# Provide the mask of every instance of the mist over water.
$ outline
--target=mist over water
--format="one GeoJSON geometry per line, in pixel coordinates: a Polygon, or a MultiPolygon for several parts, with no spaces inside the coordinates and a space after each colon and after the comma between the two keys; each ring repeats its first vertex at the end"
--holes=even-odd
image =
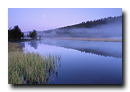
{"type": "Polygon", "coordinates": [[[27,50],[40,53],[42,55],[44,55],[48,53],[55,54],[60,53],[61,55],[61,63],[59,67],[58,65],[58,73],[57,75],[51,74],[50,75],[53,80],[49,78],[49,84],[122,84],[122,42],[114,42],[94,41],[86,41],[76,40],[56,39],[45,39],[48,37],[58,37],[81,38],[85,37],[86,38],[101,38],[118,39],[122,39],[122,18],[120,17],[116,19],[116,21],[104,24],[89,28],[67,28],[50,30],[41,32],[37,32],[37,35],[42,37],[44,39],[40,40],[36,40],[27,42],[24,42],[25,46],[24,45],[24,50],[28,49],[27,50]]]}
{"type": "Polygon", "coordinates": [[[45,37],[79,37],[94,38],[107,38],[118,39],[122,39],[122,17],[118,17],[120,18],[117,18],[113,21],[115,22],[109,22],[111,23],[104,24],[89,28],[82,27],[80,28],[74,28],[58,29],[50,30],[46,31],[38,32],[37,36],[40,37],[38,36],[45,37]]]}
{"type": "MultiPolygon", "coordinates": [[[[42,38],[46,37],[44,38],[49,37],[72,37],[70,38],[74,37],[79,38],[77,37],[84,38],[101,38],[116,39],[122,39],[122,16],[119,17],[111,19],[107,18],[109,19],[107,19],[108,23],[95,26],[91,27],[92,28],[82,27],[78,28],[74,27],[71,28],[55,29],[44,31],[38,31],[37,29],[37,39],[40,35],[42,38]]],[[[30,33],[28,32],[24,32],[25,37],[28,36],[26,35],[30,33]]]]}

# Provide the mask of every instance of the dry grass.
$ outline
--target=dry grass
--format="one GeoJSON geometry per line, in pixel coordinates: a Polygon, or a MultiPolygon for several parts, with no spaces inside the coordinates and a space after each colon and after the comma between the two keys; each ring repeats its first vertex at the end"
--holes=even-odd
{"type": "Polygon", "coordinates": [[[14,43],[8,42],[8,52],[17,51],[22,50],[20,48],[20,44],[18,43],[14,43]]]}

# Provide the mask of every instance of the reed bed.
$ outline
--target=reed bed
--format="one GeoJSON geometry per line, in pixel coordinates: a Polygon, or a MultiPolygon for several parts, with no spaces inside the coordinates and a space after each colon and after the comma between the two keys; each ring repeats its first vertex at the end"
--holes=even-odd
{"type": "Polygon", "coordinates": [[[19,46],[20,45],[16,44],[13,47],[11,43],[12,48],[16,48],[18,49],[13,49],[9,47],[8,50],[10,50],[8,54],[8,83],[11,84],[45,84],[47,79],[49,78],[48,72],[50,72],[52,70],[56,72],[57,74],[57,64],[58,58],[61,56],[59,55],[60,56],[52,55],[50,54],[45,56],[41,56],[41,55],[37,53],[33,53],[32,51],[32,53],[28,52],[25,53],[21,50],[19,50],[19,46]]]}
{"type": "Polygon", "coordinates": [[[22,49],[20,49],[20,44],[18,43],[14,43],[8,42],[8,52],[17,51],[22,51],[22,49]]]}

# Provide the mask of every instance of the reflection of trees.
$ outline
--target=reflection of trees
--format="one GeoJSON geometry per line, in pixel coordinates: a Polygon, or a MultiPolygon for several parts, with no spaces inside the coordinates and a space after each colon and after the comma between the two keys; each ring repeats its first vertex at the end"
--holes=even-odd
{"type": "Polygon", "coordinates": [[[120,56],[113,55],[109,53],[105,52],[98,51],[94,50],[86,49],[78,49],[76,50],[87,53],[91,54],[89,53],[94,54],[107,57],[108,56],[112,57],[121,58],[120,56]]]}
{"type": "Polygon", "coordinates": [[[38,44],[37,41],[31,41],[30,40],[29,45],[35,49],[37,49],[38,44]]]}

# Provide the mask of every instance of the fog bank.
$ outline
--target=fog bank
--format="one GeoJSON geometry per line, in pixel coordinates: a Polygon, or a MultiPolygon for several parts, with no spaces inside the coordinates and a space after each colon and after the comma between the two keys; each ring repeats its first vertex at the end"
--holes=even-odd
{"type": "Polygon", "coordinates": [[[43,37],[80,37],[95,38],[116,38],[121,39],[122,37],[122,18],[123,17],[119,18],[115,21],[111,23],[101,25],[90,28],[76,28],[62,29],[58,29],[47,31],[42,32],[38,33],[38,37],[40,35],[43,37]]]}
{"type": "Polygon", "coordinates": [[[90,28],[84,27],[78,28],[74,27],[59,29],[50,30],[46,31],[38,32],[37,33],[38,38],[39,36],[44,37],[74,37],[72,38],[76,37],[80,37],[91,38],[105,38],[118,39],[122,39],[122,16],[115,18],[110,18],[106,19],[108,23],[100,25],[95,26],[90,28]]]}

